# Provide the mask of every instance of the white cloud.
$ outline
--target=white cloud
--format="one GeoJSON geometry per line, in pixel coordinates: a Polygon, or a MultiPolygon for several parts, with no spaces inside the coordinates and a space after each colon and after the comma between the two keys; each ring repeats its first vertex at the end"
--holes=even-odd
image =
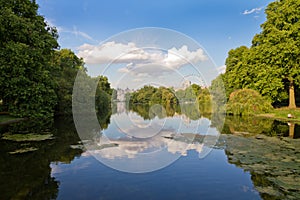
{"type": "Polygon", "coordinates": [[[248,15],[254,13],[258,13],[264,8],[262,7],[257,7],[259,8],[254,8],[250,10],[245,10],[243,13],[243,15],[248,15]]]}
{"type": "Polygon", "coordinates": [[[221,74],[225,73],[226,69],[226,65],[224,65],[217,68],[217,69],[220,74],[221,74]]]}
{"type": "Polygon", "coordinates": [[[159,73],[176,70],[185,65],[191,63],[195,63],[207,60],[207,57],[202,49],[198,49],[194,51],[190,51],[187,46],[184,45],[178,49],[174,47],[165,51],[160,49],[139,48],[135,43],[131,43],[125,44],[112,41],[113,42],[108,42],[101,45],[97,46],[86,44],[83,45],[78,48],[79,51],[77,55],[80,57],[82,57],[87,64],[98,64],[121,63],[126,64],[126,67],[119,69],[118,68],[118,72],[125,73],[129,72],[135,75],[140,75],[147,76],[147,74],[155,75],[159,75],[159,73]]]}
{"type": "Polygon", "coordinates": [[[142,82],[143,80],[144,79],[137,78],[132,80],[134,81],[132,82],[142,82]]]}
{"type": "Polygon", "coordinates": [[[143,49],[137,48],[135,44],[133,43],[124,44],[120,43],[112,42],[108,42],[98,46],[97,46],[86,44],[83,45],[78,48],[79,52],[78,51],[78,56],[83,58],[86,63],[91,64],[100,64],[113,62],[118,63],[128,63],[132,65],[134,61],[141,61],[145,60],[150,59],[150,55],[146,53],[143,49]]]}

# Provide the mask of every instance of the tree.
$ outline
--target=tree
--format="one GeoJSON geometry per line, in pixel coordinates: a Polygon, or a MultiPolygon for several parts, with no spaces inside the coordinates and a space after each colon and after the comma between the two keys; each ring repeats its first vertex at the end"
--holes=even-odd
{"type": "Polygon", "coordinates": [[[55,51],[54,58],[52,65],[51,74],[55,83],[55,89],[57,97],[58,102],[55,110],[57,114],[71,114],[72,108],[72,99],[73,87],[75,79],[79,70],[86,72],[84,65],[83,60],[77,57],[71,50],[67,49],[63,49],[59,51],[55,51]]]}
{"type": "Polygon", "coordinates": [[[226,93],[224,85],[224,74],[220,74],[218,77],[213,80],[209,89],[210,93],[212,97],[212,102],[213,112],[220,113],[224,113],[225,111],[225,105],[227,101],[226,97],[226,93]]]}
{"type": "Polygon", "coordinates": [[[34,1],[26,0],[0,0],[0,63],[0,98],[5,106],[5,109],[15,116],[44,117],[49,117],[53,116],[54,108],[56,101],[56,97],[54,89],[54,85],[50,75],[51,60],[54,52],[54,49],[58,47],[56,30],[46,24],[43,17],[37,14],[38,5],[34,1]]]}
{"type": "MultiPolygon", "coordinates": [[[[300,28],[300,0],[279,0],[281,1],[276,1],[269,4],[266,10],[267,18],[266,22],[261,25],[262,29],[262,32],[254,37],[252,44],[252,48],[262,56],[257,56],[256,64],[260,70],[267,66],[268,71],[266,73],[272,72],[277,74],[274,81],[278,82],[273,86],[280,90],[284,90],[286,82],[288,83],[289,93],[289,108],[296,108],[294,86],[300,84],[300,36],[299,32],[300,28]]],[[[271,83],[273,80],[269,80],[271,83]]]]}
{"type": "Polygon", "coordinates": [[[229,99],[229,95],[234,91],[245,87],[251,82],[251,78],[249,76],[249,72],[247,64],[246,66],[246,61],[249,50],[246,46],[242,46],[235,49],[229,51],[228,56],[225,63],[226,65],[226,72],[224,76],[224,83],[226,87],[226,95],[229,99]]]}

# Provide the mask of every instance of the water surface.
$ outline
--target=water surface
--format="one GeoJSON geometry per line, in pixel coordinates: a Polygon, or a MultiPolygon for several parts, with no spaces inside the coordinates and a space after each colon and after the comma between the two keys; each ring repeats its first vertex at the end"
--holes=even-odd
{"type": "Polygon", "coordinates": [[[220,122],[208,115],[197,116],[193,111],[193,107],[179,111],[175,109],[159,112],[159,106],[150,112],[148,108],[139,107],[128,109],[120,106],[113,113],[101,118],[102,130],[92,130],[84,141],[78,136],[71,117],[57,119],[51,128],[28,122],[1,127],[1,132],[21,133],[25,134],[35,132],[45,134],[51,132],[55,137],[54,139],[33,142],[29,141],[18,142],[0,139],[0,171],[0,189],[1,199],[141,199],[280,199],[284,198],[297,199],[298,189],[294,182],[299,180],[300,158],[298,125],[294,130],[294,134],[291,139],[289,125],[277,121],[256,119],[247,119],[227,117],[223,129],[217,126],[220,122]],[[36,150],[19,153],[15,150],[25,149],[33,146],[36,150]],[[217,138],[215,144],[207,142],[212,138],[217,138]],[[140,173],[146,169],[148,173],[140,173]],[[133,170],[137,173],[127,173],[133,170]],[[274,148],[267,145],[269,142],[274,148]],[[157,133],[149,136],[153,132],[157,133]]]}

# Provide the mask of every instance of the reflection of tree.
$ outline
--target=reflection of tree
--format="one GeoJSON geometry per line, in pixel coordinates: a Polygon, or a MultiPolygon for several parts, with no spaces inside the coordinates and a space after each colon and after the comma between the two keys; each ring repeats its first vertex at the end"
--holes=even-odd
{"type": "Polygon", "coordinates": [[[252,134],[271,133],[271,131],[273,127],[273,121],[274,120],[251,117],[228,116],[227,116],[226,117],[223,131],[221,132],[224,134],[242,134],[247,135],[252,134]]]}
{"type": "MultiPolygon", "coordinates": [[[[263,118],[252,117],[248,116],[249,117],[231,116],[226,116],[225,121],[225,123],[223,129],[218,129],[221,133],[226,134],[234,134],[251,135],[262,134],[270,136],[288,136],[290,135],[293,139],[293,132],[295,128],[292,123],[287,123],[275,120],[263,118]]],[[[213,121],[212,119],[212,125],[216,123],[213,123],[214,119],[213,121]]]]}
{"type": "MultiPolygon", "coordinates": [[[[12,142],[0,140],[1,149],[0,164],[1,162],[0,169],[1,172],[0,177],[0,189],[1,199],[54,199],[57,197],[58,189],[58,182],[51,175],[50,162],[59,162],[70,163],[76,155],[81,155],[82,150],[69,148],[71,144],[75,144],[80,141],[73,123],[72,118],[60,118],[55,121],[53,134],[56,136],[54,140],[39,142],[12,142]],[[39,149],[35,151],[21,154],[12,155],[8,153],[24,146],[32,146],[39,149]]],[[[6,128],[6,131],[16,131],[15,126],[6,128]]],[[[27,126],[30,127],[34,122],[27,121],[27,126]]],[[[25,127],[25,125],[18,124],[25,127]]]]}
{"type": "MultiPolygon", "coordinates": [[[[145,120],[150,119],[152,119],[156,116],[161,119],[167,117],[171,117],[175,115],[175,114],[184,115],[188,118],[192,120],[198,120],[201,116],[201,112],[198,107],[197,104],[193,103],[188,103],[184,104],[176,105],[170,104],[162,105],[158,106],[145,104],[138,104],[130,105],[129,108],[130,110],[135,112],[145,119],[145,120]]],[[[211,115],[209,114],[208,114],[209,117],[211,115]]],[[[205,115],[206,118],[208,116],[206,115],[205,115]]]]}

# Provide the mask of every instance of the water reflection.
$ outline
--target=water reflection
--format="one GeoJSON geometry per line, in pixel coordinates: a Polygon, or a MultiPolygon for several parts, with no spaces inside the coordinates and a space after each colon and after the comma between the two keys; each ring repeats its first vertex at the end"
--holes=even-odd
{"type": "Polygon", "coordinates": [[[51,125],[51,129],[56,139],[48,141],[34,142],[17,142],[2,140],[0,140],[1,151],[0,162],[0,189],[1,199],[55,199],[57,196],[59,186],[59,182],[53,177],[51,177],[51,170],[50,163],[52,162],[69,163],[83,152],[79,149],[71,149],[70,145],[78,142],[79,138],[77,134],[71,118],[61,118],[56,120],[53,124],[36,125],[35,122],[30,121],[14,124],[8,127],[2,127],[2,132],[11,132],[26,133],[33,130],[36,133],[40,133],[40,131],[49,131],[49,125],[51,125]],[[32,152],[17,154],[8,153],[16,150],[25,146],[34,147],[38,150],[32,152]]]}
{"type": "Polygon", "coordinates": [[[290,137],[296,139],[296,138],[300,138],[300,127],[299,125],[294,123],[295,122],[284,122],[276,120],[266,118],[248,117],[230,116],[226,116],[224,126],[222,130],[218,130],[223,134],[232,134],[244,136],[254,136],[252,135],[262,134],[273,137],[290,137]]]}
{"type": "MultiPolygon", "coordinates": [[[[205,116],[200,113],[196,114],[194,105],[186,105],[179,107],[149,107],[140,105],[135,108],[129,108],[121,104],[113,108],[113,114],[108,113],[104,116],[99,116],[102,130],[97,130],[87,124],[85,144],[89,151],[82,148],[81,143],[71,117],[57,119],[54,123],[24,122],[6,127],[1,127],[1,134],[6,132],[19,133],[50,133],[54,135],[55,139],[37,142],[24,141],[20,142],[0,140],[0,189],[1,199],[54,199],[65,193],[77,195],[83,191],[79,188],[76,192],[78,182],[71,184],[70,191],[60,185],[79,172],[85,171],[79,181],[95,181],[88,186],[102,184],[103,188],[97,187],[94,195],[107,191],[107,197],[111,197],[111,188],[105,183],[118,185],[119,176],[124,178],[124,185],[116,187],[120,191],[126,186],[133,176],[115,172],[107,168],[100,168],[110,175],[104,173],[96,179],[91,178],[95,175],[87,173],[91,170],[95,173],[99,172],[99,162],[91,169],[91,153],[107,165],[115,167],[122,165],[125,172],[133,169],[137,172],[148,171],[158,168],[157,161],[164,165],[168,165],[180,157],[184,158],[170,167],[145,176],[145,182],[154,182],[150,187],[160,186],[161,177],[182,177],[183,182],[188,178],[200,184],[199,176],[207,181],[208,186],[214,185],[216,180],[221,184],[218,191],[223,195],[229,194],[227,186],[230,181],[237,184],[237,180],[249,176],[242,170],[249,171],[252,181],[262,199],[273,199],[292,198],[297,199],[299,195],[300,159],[299,139],[291,139],[300,137],[299,126],[282,122],[267,119],[226,117],[224,128],[219,125],[223,118],[210,115],[205,116]],[[200,160],[197,159],[213,148],[218,150],[213,150],[212,156],[216,156],[216,151],[220,154],[217,161],[215,157],[209,157],[216,162],[209,168],[226,165],[230,163],[243,169],[239,171],[230,164],[222,174],[222,169],[211,172],[220,172],[220,174],[214,174],[201,171],[208,159],[200,160]],[[35,147],[36,151],[14,154],[9,153],[25,147],[35,147]],[[224,134],[219,138],[215,137],[220,132],[224,134]],[[71,171],[68,166],[74,166],[71,171]],[[106,177],[105,181],[100,178],[106,177]]],[[[197,185],[188,184],[184,185],[180,182],[169,181],[170,187],[184,188],[180,192],[189,191],[185,197],[190,197],[191,192],[200,191],[197,185]],[[188,189],[194,187],[193,191],[188,189]]],[[[250,188],[251,193],[233,191],[237,187],[232,187],[231,191],[237,194],[236,199],[253,197],[252,185],[240,182],[250,188]]],[[[139,179],[127,187],[141,191],[145,190],[139,179]]],[[[215,189],[210,188],[210,196],[214,193],[215,189]]],[[[175,191],[168,191],[169,197],[175,191]]],[[[160,187],[156,190],[161,192],[160,187]]]]}
{"type": "Polygon", "coordinates": [[[153,171],[165,167],[175,161],[181,156],[186,156],[189,150],[194,150],[199,153],[199,157],[204,157],[211,149],[218,140],[219,133],[216,128],[212,127],[209,119],[202,117],[195,107],[195,104],[186,104],[180,107],[156,105],[151,106],[145,105],[138,105],[131,107],[127,111],[125,103],[119,103],[116,107],[115,113],[111,117],[110,121],[111,123],[108,128],[98,132],[94,132],[93,136],[83,144],[88,151],[87,154],[91,154],[103,163],[115,169],[123,171],[136,173],[153,171]]]}

